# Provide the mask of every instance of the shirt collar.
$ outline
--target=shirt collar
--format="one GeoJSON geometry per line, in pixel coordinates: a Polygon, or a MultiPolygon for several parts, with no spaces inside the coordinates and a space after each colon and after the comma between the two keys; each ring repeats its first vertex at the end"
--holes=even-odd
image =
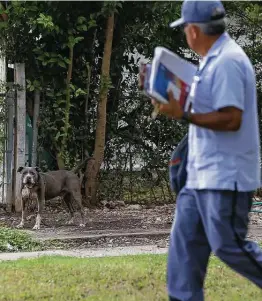
{"type": "Polygon", "coordinates": [[[217,39],[204,57],[203,56],[199,63],[199,71],[201,71],[205,66],[209,58],[218,56],[222,49],[225,43],[230,40],[230,37],[228,33],[226,32],[225,32],[217,39]]]}
{"type": "Polygon", "coordinates": [[[226,32],[225,32],[217,39],[209,50],[206,56],[206,57],[210,57],[217,56],[219,54],[223,47],[226,42],[230,40],[230,37],[228,33],[226,32]]]}

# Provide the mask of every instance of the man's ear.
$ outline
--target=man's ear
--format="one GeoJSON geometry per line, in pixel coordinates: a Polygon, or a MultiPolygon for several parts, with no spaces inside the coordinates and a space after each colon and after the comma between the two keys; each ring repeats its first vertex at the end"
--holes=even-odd
{"type": "Polygon", "coordinates": [[[197,26],[193,25],[192,24],[190,28],[189,28],[192,39],[195,40],[198,38],[201,33],[201,29],[197,26]]]}
{"type": "Polygon", "coordinates": [[[41,168],[37,167],[35,167],[35,170],[38,172],[42,172],[41,168]]]}
{"type": "Polygon", "coordinates": [[[19,173],[21,173],[21,171],[25,168],[21,166],[17,169],[18,174],[19,173]]]}

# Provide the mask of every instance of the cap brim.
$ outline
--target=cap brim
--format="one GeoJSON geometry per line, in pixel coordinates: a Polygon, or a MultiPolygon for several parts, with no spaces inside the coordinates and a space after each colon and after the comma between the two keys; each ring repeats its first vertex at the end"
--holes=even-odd
{"type": "Polygon", "coordinates": [[[171,28],[175,28],[175,27],[183,25],[185,22],[183,18],[181,18],[173,22],[169,25],[171,28]]]}

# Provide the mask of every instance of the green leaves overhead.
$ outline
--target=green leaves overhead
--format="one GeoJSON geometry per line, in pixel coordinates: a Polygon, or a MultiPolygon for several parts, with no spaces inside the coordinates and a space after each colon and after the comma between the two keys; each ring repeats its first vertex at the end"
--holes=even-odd
{"type": "Polygon", "coordinates": [[[36,19],[36,23],[43,26],[46,29],[50,31],[54,30],[55,29],[55,25],[52,20],[52,17],[48,15],[44,15],[43,13],[40,13],[39,18],[36,19]]]}
{"type": "MultiPolygon", "coordinates": [[[[83,156],[86,149],[92,154],[93,150],[97,116],[97,104],[99,92],[106,86],[111,88],[108,94],[106,138],[106,166],[125,166],[127,143],[131,145],[134,156],[146,166],[158,165],[165,168],[172,149],[187,129],[176,122],[160,117],[154,122],[149,117],[152,111],[150,100],[142,96],[137,89],[138,62],[142,59],[151,60],[155,46],[162,45],[183,56],[187,52],[192,55],[192,61],[197,62],[194,53],[188,51],[184,34],[180,29],[170,29],[169,24],[180,16],[181,2],[175,1],[68,1],[10,1],[6,11],[9,17],[7,22],[0,22],[0,49],[6,56],[9,62],[25,62],[28,98],[32,98],[35,89],[41,89],[40,135],[39,140],[40,145],[51,152],[55,157],[56,149],[60,145],[66,130],[68,143],[66,149],[69,155],[68,166],[74,166],[76,158],[83,156]],[[115,15],[113,46],[109,77],[103,79],[100,75],[105,36],[105,26],[107,18],[114,11],[115,15]],[[65,127],[66,101],[66,83],[70,61],[70,51],[73,47],[73,67],[70,85],[69,128],[65,127]],[[117,163],[116,157],[121,161],[117,163]]],[[[224,1],[229,21],[229,33],[242,44],[254,65],[257,74],[259,105],[260,113],[262,98],[262,73],[261,69],[262,53],[261,29],[262,19],[261,3],[257,2],[243,1],[244,2],[224,1]]]]}

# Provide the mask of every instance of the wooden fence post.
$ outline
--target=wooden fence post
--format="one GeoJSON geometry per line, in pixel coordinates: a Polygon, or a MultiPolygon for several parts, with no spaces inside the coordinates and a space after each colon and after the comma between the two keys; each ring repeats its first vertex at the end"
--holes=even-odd
{"type": "Polygon", "coordinates": [[[14,151],[16,152],[16,158],[14,166],[15,182],[15,211],[20,213],[21,209],[21,201],[20,197],[21,181],[21,176],[17,172],[18,167],[25,165],[25,151],[26,129],[26,97],[25,74],[25,63],[15,63],[15,84],[18,85],[17,90],[16,113],[15,119],[16,125],[16,143],[14,151]]]}
{"type": "Polygon", "coordinates": [[[12,174],[12,168],[14,164],[13,160],[14,142],[14,115],[15,95],[13,85],[13,83],[9,83],[8,86],[9,86],[9,90],[6,97],[8,106],[8,116],[7,137],[7,141],[6,162],[6,182],[7,186],[6,193],[6,197],[7,211],[11,213],[13,203],[12,174]]]}

